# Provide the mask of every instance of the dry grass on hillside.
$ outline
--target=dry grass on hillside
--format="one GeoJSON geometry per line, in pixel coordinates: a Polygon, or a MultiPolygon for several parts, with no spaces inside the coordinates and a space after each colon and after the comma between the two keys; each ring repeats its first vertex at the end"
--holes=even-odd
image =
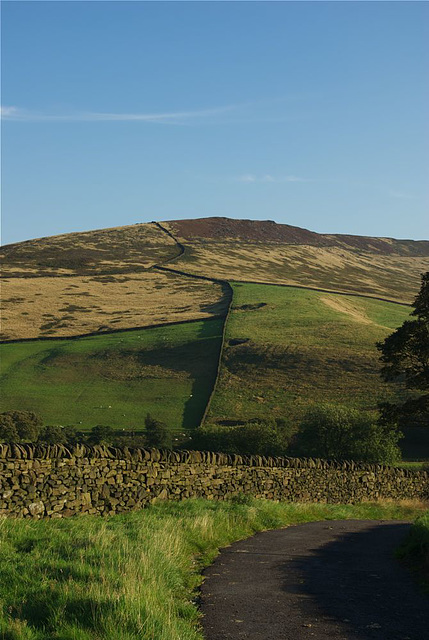
{"type": "Polygon", "coordinates": [[[177,244],[153,223],[149,223],[77,233],[73,233],[37,239],[5,246],[0,252],[3,265],[3,277],[37,276],[106,273],[120,273],[147,269],[154,264],[175,256],[178,252],[177,244]]]}
{"type": "Polygon", "coordinates": [[[382,326],[375,323],[368,316],[365,311],[361,309],[359,304],[355,304],[346,298],[339,298],[338,296],[322,295],[319,300],[335,311],[346,314],[351,319],[356,322],[369,325],[374,324],[377,326],[382,326]]]}
{"type": "Polygon", "coordinates": [[[342,292],[354,292],[376,297],[382,297],[407,303],[411,302],[418,291],[420,283],[420,273],[429,270],[429,258],[419,256],[413,257],[394,254],[387,255],[348,250],[340,247],[320,247],[304,245],[254,244],[242,242],[215,242],[208,240],[204,243],[187,243],[185,254],[180,259],[180,268],[191,273],[202,273],[207,276],[231,280],[307,286],[342,292]]]}
{"type": "Polygon", "coordinates": [[[2,339],[36,338],[42,336],[71,336],[112,329],[139,327],[153,324],[205,318],[224,313],[226,306],[221,286],[215,283],[203,282],[172,274],[150,271],[150,272],[119,275],[84,277],[78,276],[62,278],[56,277],[16,278],[6,280],[3,285],[3,306],[2,339]]]}

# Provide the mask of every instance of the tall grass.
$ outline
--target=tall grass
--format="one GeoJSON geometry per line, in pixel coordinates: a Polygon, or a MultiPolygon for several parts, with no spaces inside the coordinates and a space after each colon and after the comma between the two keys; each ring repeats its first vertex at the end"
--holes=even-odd
{"type": "Polygon", "coordinates": [[[418,518],[415,522],[403,544],[398,551],[398,556],[409,562],[413,568],[415,568],[418,573],[427,592],[429,593],[429,511],[418,518]]]}
{"type": "Polygon", "coordinates": [[[142,511],[108,518],[90,517],[35,521],[6,519],[1,521],[0,565],[2,578],[0,586],[0,636],[5,640],[195,640],[203,638],[198,626],[198,610],[194,601],[197,588],[201,581],[201,568],[212,562],[220,548],[257,531],[315,520],[354,518],[382,519],[413,518],[422,512],[422,505],[388,503],[351,505],[291,504],[252,500],[247,504],[191,500],[161,503],[142,511]]]}

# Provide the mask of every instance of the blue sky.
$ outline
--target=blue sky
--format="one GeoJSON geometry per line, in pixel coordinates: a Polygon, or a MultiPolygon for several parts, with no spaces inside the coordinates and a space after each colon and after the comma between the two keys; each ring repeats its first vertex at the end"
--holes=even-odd
{"type": "Polygon", "coordinates": [[[428,3],[414,2],[2,2],[2,226],[4,243],[60,233],[173,218],[215,216],[274,220],[323,232],[425,239],[429,238],[428,193],[428,3]]]}

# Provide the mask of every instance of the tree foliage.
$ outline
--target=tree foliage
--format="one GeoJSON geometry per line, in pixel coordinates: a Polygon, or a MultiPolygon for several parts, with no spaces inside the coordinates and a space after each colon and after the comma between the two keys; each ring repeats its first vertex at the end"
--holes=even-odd
{"type": "Polygon", "coordinates": [[[114,432],[111,426],[103,425],[97,425],[91,429],[90,433],[87,440],[87,444],[94,445],[107,445],[111,444],[114,437],[114,432]]]}
{"type": "Polygon", "coordinates": [[[145,437],[146,445],[149,447],[170,449],[172,446],[172,441],[171,434],[165,424],[155,419],[149,414],[147,414],[145,420],[145,437]]]}
{"type": "Polygon", "coordinates": [[[286,422],[280,419],[276,421],[252,421],[244,425],[229,427],[214,425],[201,427],[193,434],[192,447],[201,450],[208,450],[232,454],[278,456],[286,455],[291,437],[291,426],[286,422]]]}
{"type": "Polygon", "coordinates": [[[55,425],[49,425],[44,427],[40,433],[38,438],[38,442],[45,444],[66,444],[67,440],[66,434],[63,427],[55,425]]]}
{"type": "Polygon", "coordinates": [[[12,418],[9,411],[4,413],[0,414],[0,442],[18,442],[19,440],[18,432],[15,423],[12,418]]]}
{"type": "Polygon", "coordinates": [[[37,441],[43,444],[63,444],[69,447],[86,441],[86,437],[82,432],[78,432],[74,426],[69,426],[49,425],[42,428],[37,441]]]}
{"type": "Polygon", "coordinates": [[[394,426],[377,424],[376,421],[354,409],[338,405],[325,404],[313,408],[308,411],[301,422],[294,447],[296,453],[303,456],[311,456],[329,459],[362,461],[367,462],[392,463],[400,459],[401,455],[398,442],[402,435],[394,426]]]}
{"type": "Polygon", "coordinates": [[[35,442],[40,432],[43,422],[39,416],[33,412],[12,410],[0,414],[0,439],[7,442],[15,442],[26,441],[35,442]]]}
{"type": "Polygon", "coordinates": [[[429,424],[429,271],[422,275],[421,288],[413,304],[414,309],[412,315],[415,319],[405,321],[402,326],[387,337],[383,342],[377,343],[377,347],[381,353],[380,359],[383,364],[381,374],[384,381],[402,383],[409,392],[409,397],[400,404],[384,403],[381,408],[383,422],[406,420],[410,423],[426,426],[429,424]]]}

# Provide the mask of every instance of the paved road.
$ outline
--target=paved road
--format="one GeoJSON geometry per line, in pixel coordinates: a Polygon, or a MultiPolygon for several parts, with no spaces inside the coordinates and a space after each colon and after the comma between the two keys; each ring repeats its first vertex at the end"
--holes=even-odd
{"type": "Polygon", "coordinates": [[[208,640],[429,640],[429,599],[417,589],[410,575],[393,557],[393,552],[410,526],[407,522],[349,520],[316,522],[262,533],[224,549],[211,567],[206,570],[201,592],[204,632],[208,640]]]}

